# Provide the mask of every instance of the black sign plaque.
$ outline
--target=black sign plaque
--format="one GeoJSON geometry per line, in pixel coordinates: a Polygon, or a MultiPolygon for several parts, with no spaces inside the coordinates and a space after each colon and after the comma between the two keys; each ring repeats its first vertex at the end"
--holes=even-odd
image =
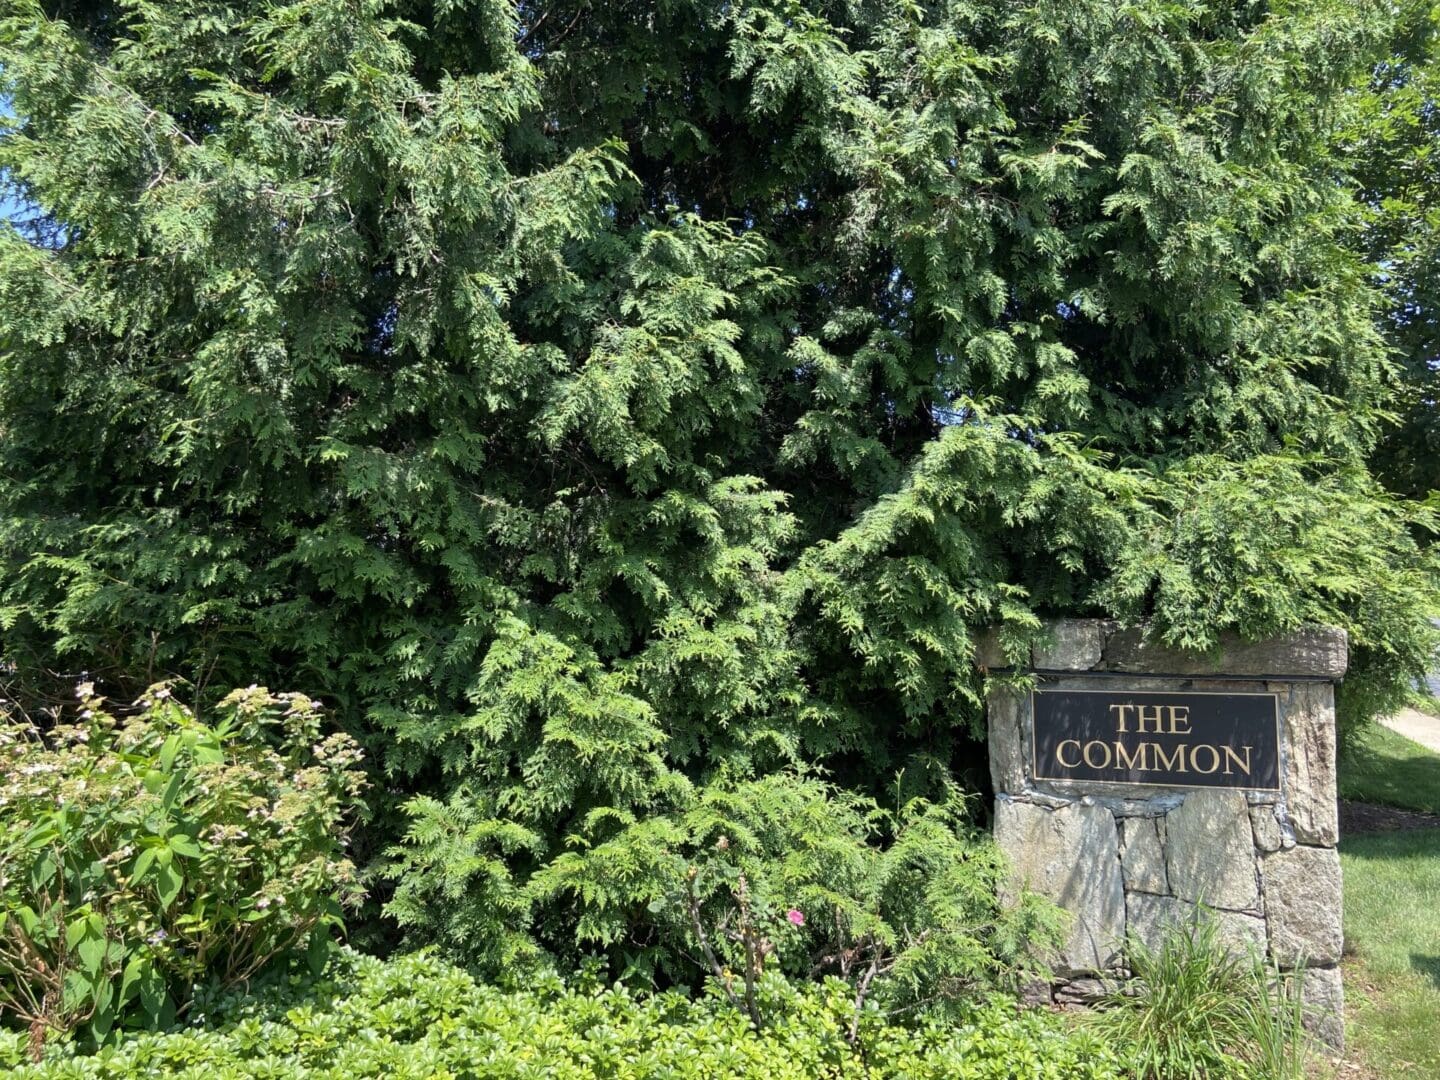
{"type": "Polygon", "coordinates": [[[1172,787],[1214,787],[1272,791],[1279,789],[1279,733],[1278,700],[1275,694],[1058,690],[1036,689],[1032,695],[1034,778],[1040,780],[1075,780],[1172,787]]]}

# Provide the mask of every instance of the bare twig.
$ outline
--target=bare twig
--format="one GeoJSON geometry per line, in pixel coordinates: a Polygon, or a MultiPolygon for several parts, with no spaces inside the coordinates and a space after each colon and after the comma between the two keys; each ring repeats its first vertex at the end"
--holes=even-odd
{"type": "Polygon", "coordinates": [[[859,981],[854,1002],[854,1009],[847,1037],[847,1043],[854,1045],[858,1036],[858,1031],[865,1001],[872,983],[879,971],[884,955],[884,948],[881,943],[872,939],[872,961],[859,981]]]}
{"type": "Polygon", "coordinates": [[[720,983],[730,1002],[737,1009],[741,1007],[741,1003],[734,993],[725,972],[712,948],[701,918],[699,900],[695,890],[696,869],[692,867],[686,877],[686,884],[689,914],[694,932],[710,969],[720,983]]]}
{"type": "Polygon", "coordinates": [[[745,1003],[753,1025],[757,1031],[762,1027],[762,1021],[755,994],[755,980],[757,965],[755,950],[755,935],[749,917],[747,882],[742,873],[738,879],[737,897],[741,914],[741,931],[745,960],[744,978],[745,982],[745,1003]]]}

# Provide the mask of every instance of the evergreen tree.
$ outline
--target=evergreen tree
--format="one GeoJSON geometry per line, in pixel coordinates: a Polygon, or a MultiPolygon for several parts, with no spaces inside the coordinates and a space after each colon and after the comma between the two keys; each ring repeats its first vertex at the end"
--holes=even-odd
{"type": "Polygon", "coordinates": [[[1417,545],[1434,514],[1387,495],[1368,469],[1396,378],[1360,238],[1365,216],[1336,136],[1354,113],[1347,96],[1390,31],[1386,9],[1358,0],[1281,4],[808,0],[510,3],[505,0],[130,0],[94,5],[5,0],[0,71],[13,112],[0,135],[0,168],[43,217],[0,238],[0,625],[16,698],[39,705],[68,695],[63,676],[84,667],[116,698],[163,674],[188,678],[202,693],[258,680],[319,694],[370,748],[418,824],[396,855],[402,918],[449,941],[494,923],[559,949],[589,905],[636,927],[665,888],[639,885],[668,846],[715,842],[694,815],[733,792],[737,825],[778,816],[761,777],[823,773],[846,800],[901,789],[948,805],[951,780],[980,763],[976,629],[1000,623],[1016,646],[1050,613],[1146,620],[1161,640],[1203,650],[1228,630],[1258,639],[1314,620],[1347,628],[1353,651],[1342,703],[1351,724],[1394,702],[1427,662],[1437,566],[1417,545]]]}
{"type": "Polygon", "coordinates": [[[1408,2],[1400,6],[1386,50],[1357,99],[1350,122],[1338,134],[1358,183],[1361,205],[1368,209],[1364,238],[1389,306],[1384,325],[1401,372],[1400,391],[1394,404],[1395,420],[1384,432],[1374,462],[1377,472],[1393,489],[1415,499],[1440,489],[1440,76],[1440,15],[1430,5],[1408,2]]]}

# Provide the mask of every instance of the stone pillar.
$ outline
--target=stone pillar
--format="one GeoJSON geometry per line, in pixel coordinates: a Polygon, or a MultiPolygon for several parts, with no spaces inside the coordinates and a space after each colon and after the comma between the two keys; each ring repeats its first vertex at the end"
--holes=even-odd
{"type": "MultiPolygon", "coordinates": [[[[1154,944],[1168,925],[1183,921],[1200,903],[1211,910],[1222,936],[1234,948],[1262,952],[1284,969],[1304,968],[1301,976],[1314,1032],[1333,1046],[1343,1041],[1343,998],[1338,964],[1341,952],[1341,881],[1338,855],[1334,687],[1347,668],[1347,635],[1332,628],[1308,628],[1262,644],[1227,640],[1215,654],[1184,653],[1144,642],[1141,631],[1098,620],[1060,620],[1048,625],[1045,642],[1032,650],[1028,671],[1035,675],[1035,692],[1019,688],[994,640],[983,643],[976,658],[986,677],[990,764],[995,794],[995,836],[1012,865],[1012,888],[1027,888],[1052,898],[1074,916],[1072,930],[1055,960],[1057,1000],[1082,1000],[1099,987],[1095,976],[1118,969],[1126,932],[1154,944]],[[1244,708],[1261,717],[1275,716],[1267,734],[1272,777],[1219,777],[1208,748],[1192,745],[1192,771],[1126,769],[1120,779],[1076,778],[1061,765],[1081,765],[1082,749],[1091,764],[1119,760],[1118,743],[1066,741],[1056,758],[1054,724],[1083,723],[1054,702],[1085,702],[1092,739],[1098,716],[1136,717],[1124,700],[1132,692],[1138,702],[1188,701],[1202,706],[1214,731],[1227,730],[1226,710],[1244,708]],[[1036,697],[1044,704],[1046,761],[1037,762],[1036,697]]],[[[1164,750],[1173,754],[1191,728],[1184,708],[1172,716],[1164,750]]],[[[1163,760],[1152,752],[1131,741],[1125,750],[1148,766],[1163,760]]]]}

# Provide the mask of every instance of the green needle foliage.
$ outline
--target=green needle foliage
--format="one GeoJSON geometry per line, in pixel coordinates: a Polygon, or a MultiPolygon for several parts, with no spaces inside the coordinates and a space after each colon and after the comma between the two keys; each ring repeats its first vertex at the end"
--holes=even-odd
{"type": "Polygon", "coordinates": [[[1420,499],[1440,486],[1440,109],[1436,109],[1440,85],[1440,12],[1431,5],[1408,0],[1400,5],[1388,51],[1376,66],[1340,139],[1360,187],[1360,200],[1369,212],[1364,237],[1389,305],[1384,325],[1394,347],[1403,377],[1393,426],[1386,433],[1376,457],[1379,473],[1395,489],[1420,499]]]}
{"type": "MultiPolygon", "coordinates": [[[[15,697],[35,709],[69,694],[62,677],[84,667],[113,700],[164,676],[211,689],[260,681],[312,689],[383,770],[372,851],[405,835],[392,804],[406,799],[415,827],[392,858],[398,915],[483,962],[596,942],[694,958],[685,922],[664,942],[672,854],[711,838],[693,823],[721,798],[760,836],[792,800],[832,799],[838,821],[896,808],[853,842],[889,848],[913,805],[946,806],[951,783],[976,765],[982,719],[972,647],[977,627],[1004,623],[1018,642],[1048,613],[1143,619],[1168,643],[1208,649],[1225,630],[1259,638],[1314,620],[1346,627],[1354,649],[1342,707],[1352,725],[1400,698],[1431,649],[1436,563],[1418,547],[1435,515],[1387,495],[1368,470],[1395,376],[1358,237],[1364,217],[1335,139],[1391,28],[1387,9],[1353,0],[1293,4],[970,2],[509,3],[504,0],[136,0],[88,5],[5,0],[0,75],[13,113],[0,128],[0,169],[40,216],[0,237],[0,635],[15,697]],[[444,888],[484,879],[493,907],[444,903],[444,888]],[[647,882],[604,882],[594,852],[611,850],[647,882]]],[[[993,937],[994,914],[935,893],[932,925],[906,928],[923,948],[975,918],[974,941],[993,937]]],[[[835,903],[849,948],[882,923],[876,871],[835,903]]],[[[972,842],[925,819],[931,854],[972,842]]]]}

